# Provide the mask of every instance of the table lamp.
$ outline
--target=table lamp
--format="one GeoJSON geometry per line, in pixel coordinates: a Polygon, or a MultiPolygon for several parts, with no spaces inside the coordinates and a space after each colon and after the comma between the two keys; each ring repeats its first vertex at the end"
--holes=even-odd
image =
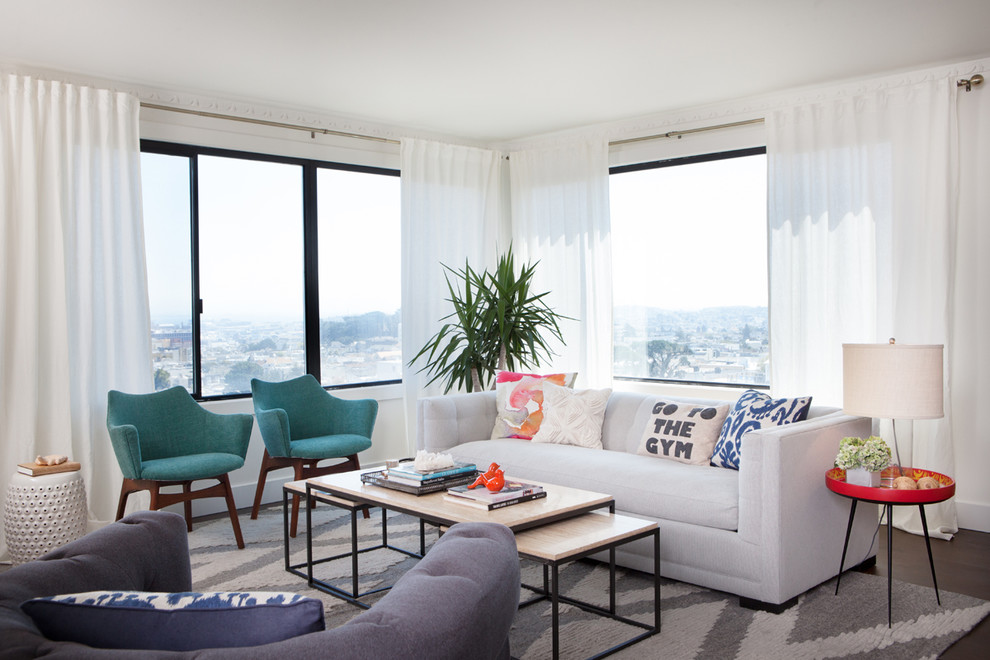
{"type": "MultiPolygon", "coordinates": [[[[890,418],[895,425],[895,419],[933,419],[943,417],[943,345],[897,345],[892,337],[887,344],[843,344],[843,410],[848,414],[876,418],[890,418]]],[[[901,463],[894,424],[894,446],[899,474],[901,463]]]]}

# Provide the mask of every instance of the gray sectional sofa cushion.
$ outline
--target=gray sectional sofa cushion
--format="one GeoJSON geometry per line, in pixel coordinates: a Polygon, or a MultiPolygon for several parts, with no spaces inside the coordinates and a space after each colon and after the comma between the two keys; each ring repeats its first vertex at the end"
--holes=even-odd
{"type": "Polygon", "coordinates": [[[0,659],[48,657],[81,659],[94,658],[194,658],[299,659],[331,657],[345,659],[394,657],[417,658],[509,658],[508,633],[518,605],[520,584],[519,564],[513,534],[505,526],[486,523],[466,523],[453,526],[415,567],[409,570],[378,603],[343,626],[260,646],[183,652],[110,650],[45,639],[19,605],[34,597],[99,590],[187,591],[191,589],[190,561],[184,518],[160,510],[133,514],[35,560],[0,573],[0,659]]]}
{"type": "MultiPolygon", "coordinates": [[[[489,439],[496,416],[494,391],[423,398],[418,403],[418,449],[449,452],[456,458],[486,466],[497,461],[509,476],[609,493],[616,500],[616,512],[658,521],[661,532],[661,573],[667,577],[739,595],[745,604],[777,610],[793,603],[797,595],[837,574],[850,502],[826,490],[824,474],[832,465],[842,437],[870,435],[869,419],[849,416],[836,409],[812,406],[807,421],[749,432],[745,437],[739,471],[636,454],[655,402],[673,398],[630,392],[612,392],[602,427],[603,450],[538,443],[515,439],[489,439]]],[[[875,522],[868,513],[856,517],[846,563],[849,567],[876,555],[872,543],[875,522]]],[[[636,542],[617,549],[618,563],[643,571],[653,571],[649,543],[636,542]]],[[[709,405],[735,403],[704,399],[676,398],[680,401],[709,405]]]]}

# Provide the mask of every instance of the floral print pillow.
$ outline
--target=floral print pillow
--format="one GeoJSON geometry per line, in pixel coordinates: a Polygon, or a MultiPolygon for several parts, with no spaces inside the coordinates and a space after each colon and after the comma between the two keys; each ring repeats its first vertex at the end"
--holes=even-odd
{"type": "Polygon", "coordinates": [[[496,396],[497,418],[491,435],[491,439],[510,438],[531,439],[537,432],[543,419],[543,384],[549,382],[565,387],[573,387],[577,373],[562,373],[547,375],[526,374],[502,371],[496,376],[496,396]]]}

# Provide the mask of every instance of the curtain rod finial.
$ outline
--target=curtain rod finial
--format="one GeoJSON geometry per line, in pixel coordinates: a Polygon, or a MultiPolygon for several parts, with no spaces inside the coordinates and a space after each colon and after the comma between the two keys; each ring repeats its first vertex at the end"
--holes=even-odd
{"type": "Polygon", "coordinates": [[[976,74],[968,79],[961,79],[957,81],[957,87],[961,87],[964,86],[966,92],[972,91],[972,87],[981,85],[984,81],[984,76],[980,74],[976,74]]]}

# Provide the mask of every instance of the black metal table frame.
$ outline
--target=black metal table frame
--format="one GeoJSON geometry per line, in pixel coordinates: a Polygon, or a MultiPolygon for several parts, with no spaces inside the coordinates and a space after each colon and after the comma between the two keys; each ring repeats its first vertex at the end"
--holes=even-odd
{"type": "MultiPolygon", "coordinates": [[[[390,589],[392,585],[358,593],[358,553],[385,548],[419,559],[425,555],[425,528],[427,524],[437,527],[440,532],[458,522],[406,507],[391,504],[387,506],[377,502],[355,499],[351,496],[316,486],[307,480],[305,485],[306,511],[307,558],[305,563],[290,566],[288,555],[289,551],[288,512],[288,492],[283,487],[283,503],[285,566],[287,571],[307,580],[308,585],[364,609],[370,609],[370,605],[360,602],[361,598],[390,589]],[[347,509],[351,516],[351,551],[317,560],[313,560],[312,527],[312,506],[318,499],[314,491],[326,494],[334,500],[321,500],[330,505],[347,509]],[[388,510],[406,514],[418,519],[420,523],[420,550],[419,554],[388,544],[386,518],[388,510]],[[357,549],[357,511],[375,507],[382,508],[383,524],[383,538],[381,544],[361,549],[357,549]],[[313,565],[347,557],[352,559],[352,590],[348,592],[313,576],[313,565]],[[299,570],[303,566],[307,567],[305,573],[299,570]]],[[[513,533],[567,519],[606,507],[614,514],[614,499],[605,502],[583,506],[573,510],[512,527],[513,533]]]]}
{"type": "MultiPolygon", "coordinates": [[[[290,564],[289,505],[289,489],[283,489],[283,527],[284,565],[287,572],[307,580],[308,585],[365,609],[371,607],[358,599],[387,590],[392,586],[381,587],[363,592],[359,592],[358,558],[360,554],[380,549],[390,549],[418,559],[425,555],[425,524],[420,520],[420,553],[416,553],[388,543],[388,534],[387,511],[382,508],[382,539],[380,544],[358,549],[357,512],[374,507],[370,504],[354,503],[352,507],[339,502],[322,500],[327,504],[348,510],[351,518],[351,547],[350,551],[318,559],[313,559],[311,504],[307,492],[307,561],[296,564],[290,564]],[[313,567],[318,564],[351,557],[352,579],[351,592],[313,576],[313,567]]],[[[321,501],[315,495],[312,501],[321,501]]]]}
{"type": "MultiPolygon", "coordinates": [[[[892,519],[893,505],[910,505],[915,503],[901,503],[860,498],[840,493],[836,493],[851,499],[851,504],[839,570],[836,580],[836,596],[838,591],[857,505],[859,501],[883,505],[884,513],[881,519],[885,516],[887,520],[887,584],[888,606],[888,627],[892,627],[892,609],[891,605],[892,597],[892,552],[893,528],[892,519]]],[[[918,505],[921,517],[924,535],[937,602],[941,605],[930,541],[924,503],[918,505]]]]}
{"type": "MultiPolygon", "coordinates": [[[[519,603],[521,608],[550,599],[552,610],[552,658],[556,660],[559,656],[559,602],[567,603],[590,613],[606,617],[619,622],[647,630],[588,659],[591,660],[606,657],[660,632],[661,626],[659,527],[625,538],[570,556],[562,560],[551,560],[521,553],[519,557],[543,564],[543,584],[542,588],[523,583],[521,586],[538,594],[535,598],[519,603]],[[654,621],[651,625],[616,614],[615,548],[630,542],[653,536],[654,552],[654,621]],[[597,605],[559,594],[559,567],[564,564],[579,560],[605,550],[609,551],[609,608],[605,609],[597,605]]],[[[614,514],[614,504],[610,509],[614,514]]]]}

